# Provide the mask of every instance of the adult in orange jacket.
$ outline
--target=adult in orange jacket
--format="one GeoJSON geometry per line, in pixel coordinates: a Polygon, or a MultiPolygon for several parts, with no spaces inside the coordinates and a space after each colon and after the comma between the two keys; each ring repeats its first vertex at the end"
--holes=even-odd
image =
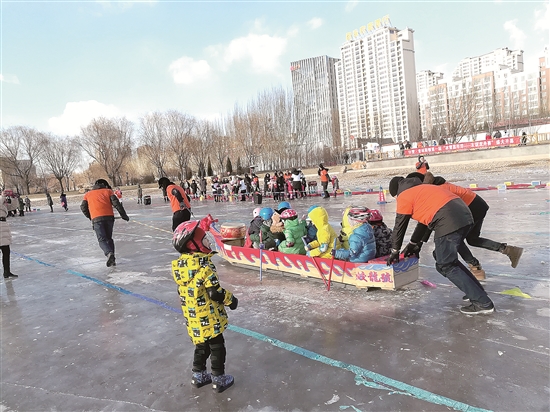
{"type": "Polygon", "coordinates": [[[105,179],[98,179],[91,190],[85,194],[80,207],[84,215],[91,220],[93,229],[95,231],[100,247],[108,259],[106,263],[107,267],[116,266],[115,251],[114,243],[112,236],[115,218],[114,217],[113,207],[116,208],[123,220],[129,221],[129,217],[108,183],[105,179]]]}
{"type": "MultiPolygon", "coordinates": [[[[510,259],[512,268],[516,268],[523,252],[523,248],[493,241],[493,240],[481,237],[481,231],[484,219],[489,209],[488,205],[483,198],[471,190],[448,182],[441,176],[434,177],[432,173],[427,172],[423,181],[424,184],[433,184],[445,188],[460,197],[469,208],[474,219],[474,225],[466,237],[468,244],[472,246],[482,248],[493,251],[497,251],[505,255],[510,259]]],[[[471,252],[467,246],[463,245],[459,250],[460,256],[470,265],[470,269],[477,270],[481,270],[481,265],[471,252]]]]}
{"type": "Polygon", "coordinates": [[[331,196],[328,192],[328,185],[330,178],[328,173],[329,169],[325,168],[323,164],[319,164],[318,174],[320,177],[321,184],[323,189],[323,193],[322,197],[324,198],[328,198],[331,196]]]}
{"type": "Polygon", "coordinates": [[[191,206],[187,195],[184,190],[184,189],[170,181],[167,177],[163,177],[158,180],[159,189],[163,189],[167,196],[168,196],[173,214],[172,221],[172,232],[182,223],[190,220],[191,214],[191,206]]]}
{"type": "Polygon", "coordinates": [[[424,156],[420,156],[418,157],[418,161],[415,166],[418,173],[425,174],[429,169],[429,165],[427,161],[425,160],[424,156]]]}
{"type": "Polygon", "coordinates": [[[493,303],[482,286],[474,276],[458,259],[458,249],[462,245],[474,222],[471,212],[460,198],[446,189],[432,185],[423,185],[421,180],[415,177],[411,178],[395,177],[390,181],[389,190],[391,195],[396,198],[396,214],[395,225],[392,235],[392,251],[387,261],[388,265],[399,262],[399,251],[402,245],[408,224],[411,218],[418,222],[410,241],[403,251],[405,257],[414,255],[419,256],[421,241],[428,230],[433,230],[435,247],[434,255],[437,271],[448,279],[464,292],[471,304],[460,309],[463,314],[481,314],[492,313],[495,309],[493,303]]]}

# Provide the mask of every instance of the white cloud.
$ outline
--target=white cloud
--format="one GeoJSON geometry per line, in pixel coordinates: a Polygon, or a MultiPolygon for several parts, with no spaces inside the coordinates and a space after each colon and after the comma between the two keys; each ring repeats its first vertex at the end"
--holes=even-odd
{"type": "Polygon", "coordinates": [[[80,133],[81,127],[89,124],[92,119],[102,116],[105,117],[117,117],[122,115],[121,111],[114,105],[107,105],[93,100],[88,101],[70,102],[66,104],[63,114],[58,117],[53,117],[48,120],[48,124],[51,132],[61,135],[76,135],[80,133]]]}
{"type": "Polygon", "coordinates": [[[281,37],[255,34],[249,34],[248,36],[239,38],[232,40],[225,49],[224,56],[224,60],[227,64],[231,64],[235,62],[250,59],[251,63],[251,67],[254,71],[263,72],[273,72],[280,66],[279,62],[279,58],[285,50],[287,43],[287,39],[281,37]]]}
{"type": "Polygon", "coordinates": [[[16,75],[6,74],[0,74],[0,82],[10,83],[15,84],[19,84],[19,81],[16,75]]]}
{"type": "Polygon", "coordinates": [[[550,36],[550,2],[547,2],[541,10],[535,10],[535,23],[534,28],[537,30],[548,31],[550,36]]]}
{"type": "Polygon", "coordinates": [[[359,1],[357,0],[351,0],[346,4],[345,9],[346,12],[351,12],[357,5],[359,1]]]}
{"type": "Polygon", "coordinates": [[[199,81],[208,79],[212,69],[206,60],[195,60],[191,57],[183,56],[170,64],[169,69],[175,83],[178,84],[190,84],[199,81]]]}
{"type": "Polygon", "coordinates": [[[517,27],[517,19],[513,19],[515,20],[505,21],[503,28],[508,32],[511,43],[511,49],[523,49],[527,35],[526,37],[525,33],[521,29],[517,27]]]}
{"type": "Polygon", "coordinates": [[[307,24],[310,28],[310,29],[314,30],[322,26],[324,22],[323,23],[323,19],[315,17],[308,21],[307,24]]]}
{"type": "Polygon", "coordinates": [[[287,37],[292,38],[292,37],[296,37],[299,34],[300,30],[298,26],[294,25],[287,30],[287,37]]]}

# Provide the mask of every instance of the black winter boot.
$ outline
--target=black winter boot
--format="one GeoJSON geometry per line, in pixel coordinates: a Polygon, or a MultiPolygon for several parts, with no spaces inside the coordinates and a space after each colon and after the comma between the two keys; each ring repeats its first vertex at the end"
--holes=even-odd
{"type": "Polygon", "coordinates": [[[212,383],[212,378],[210,373],[205,370],[198,372],[193,372],[191,383],[193,387],[199,388],[208,384],[212,383]]]}
{"type": "Polygon", "coordinates": [[[224,391],[228,388],[232,386],[234,384],[234,380],[233,376],[225,374],[217,376],[212,376],[212,387],[215,392],[220,393],[224,391]]]}

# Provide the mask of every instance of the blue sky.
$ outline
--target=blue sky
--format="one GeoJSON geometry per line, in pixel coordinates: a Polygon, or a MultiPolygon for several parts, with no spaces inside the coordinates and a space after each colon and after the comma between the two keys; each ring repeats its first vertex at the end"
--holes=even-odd
{"type": "Polygon", "coordinates": [[[544,49],[550,42],[550,7],[548,1],[478,1],[460,2],[438,1],[300,1],[217,2],[197,1],[49,1],[1,0],[1,126],[24,125],[61,135],[78,134],[80,127],[96,116],[125,116],[134,121],[148,112],[176,109],[205,119],[226,114],[237,103],[243,105],[260,91],[276,86],[291,87],[290,61],[322,55],[338,57],[347,33],[388,14],[394,27],[414,29],[417,71],[429,69],[449,74],[461,59],[486,53],[501,47],[523,50],[527,71],[535,71],[544,49]]]}

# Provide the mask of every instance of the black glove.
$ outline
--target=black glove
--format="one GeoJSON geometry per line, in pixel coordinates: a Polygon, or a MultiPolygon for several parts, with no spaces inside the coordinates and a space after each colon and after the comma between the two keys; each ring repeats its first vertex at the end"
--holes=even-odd
{"type": "Polygon", "coordinates": [[[127,215],[123,215],[125,216],[121,216],[122,219],[126,221],[129,221],[129,216],[127,215]]]}
{"type": "Polygon", "coordinates": [[[402,254],[403,252],[404,257],[409,257],[414,255],[418,258],[419,258],[419,254],[422,246],[422,242],[415,244],[411,242],[409,242],[407,246],[403,249],[402,254]]]}
{"type": "Polygon", "coordinates": [[[398,263],[399,261],[399,250],[392,249],[390,254],[386,262],[388,266],[390,266],[394,263],[398,263]]]}
{"type": "Polygon", "coordinates": [[[238,304],[238,299],[234,296],[232,296],[232,300],[230,306],[229,304],[229,308],[232,310],[235,310],[237,308],[238,304]]]}

